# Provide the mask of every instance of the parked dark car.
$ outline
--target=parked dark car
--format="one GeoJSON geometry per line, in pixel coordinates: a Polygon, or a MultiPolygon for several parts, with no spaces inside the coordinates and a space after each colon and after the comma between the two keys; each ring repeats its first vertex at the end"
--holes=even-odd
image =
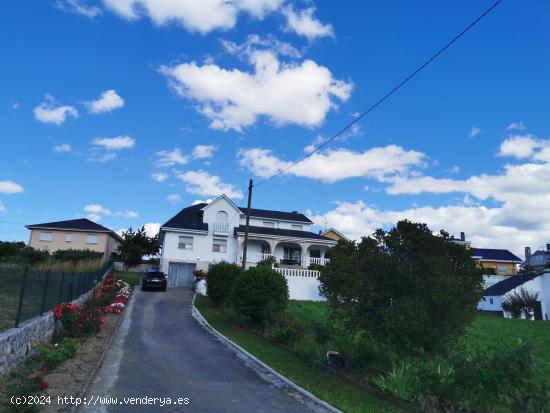
{"type": "Polygon", "coordinates": [[[167,279],[166,275],[162,272],[157,270],[150,270],[143,275],[141,287],[142,291],[149,289],[159,289],[162,291],[166,291],[167,285],[167,279]]]}

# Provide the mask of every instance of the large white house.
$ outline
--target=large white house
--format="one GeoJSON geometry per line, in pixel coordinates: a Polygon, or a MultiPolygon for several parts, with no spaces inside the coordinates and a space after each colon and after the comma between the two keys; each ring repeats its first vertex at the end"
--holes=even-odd
{"type": "MultiPolygon", "coordinates": [[[[224,194],[209,203],[201,203],[183,209],[160,227],[161,251],[161,270],[168,275],[170,285],[187,286],[192,284],[194,270],[207,270],[209,264],[222,261],[240,264],[242,260],[245,230],[246,210],[238,207],[224,194]]],[[[247,266],[254,265],[261,261],[274,258],[279,268],[298,269],[305,270],[312,264],[324,265],[329,260],[326,256],[329,249],[337,244],[336,240],[311,232],[310,228],[313,223],[304,215],[295,211],[286,212],[258,209],[251,209],[247,258],[247,266]]]]}

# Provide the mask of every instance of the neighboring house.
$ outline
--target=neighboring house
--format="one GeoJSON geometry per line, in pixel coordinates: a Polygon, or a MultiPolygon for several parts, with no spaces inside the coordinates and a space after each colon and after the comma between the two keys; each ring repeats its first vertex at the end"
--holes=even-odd
{"type": "Polygon", "coordinates": [[[522,260],[509,251],[504,249],[471,248],[473,258],[479,261],[480,265],[484,268],[493,268],[496,275],[516,275],[518,264],[522,264],[522,260]]]}
{"type": "Polygon", "coordinates": [[[29,246],[39,250],[47,250],[51,252],[59,250],[75,249],[82,250],[87,249],[103,253],[106,257],[110,257],[111,253],[116,250],[122,240],[121,237],[111,230],[88,219],[78,219],[45,223],[25,226],[31,231],[29,246]]]}
{"type": "Polygon", "coordinates": [[[451,241],[460,245],[464,245],[467,249],[471,248],[471,244],[470,241],[466,241],[465,234],[464,232],[460,232],[460,238],[457,238],[453,235],[449,237],[449,241],[451,241]]]}
{"type": "Polygon", "coordinates": [[[321,235],[334,240],[339,241],[341,240],[346,241],[350,241],[350,239],[338,231],[333,228],[330,228],[321,233],[321,235]]]}
{"type": "MultiPolygon", "coordinates": [[[[160,227],[161,253],[161,270],[168,274],[171,285],[190,285],[193,280],[192,272],[197,269],[207,270],[209,264],[219,262],[242,263],[243,247],[245,234],[246,210],[238,207],[224,194],[209,203],[201,203],[185,208],[160,227]]],[[[337,244],[335,240],[310,231],[311,221],[298,211],[286,212],[258,209],[251,209],[249,228],[249,240],[247,250],[247,266],[252,266],[261,261],[273,259],[281,267],[305,269],[311,264],[324,265],[328,260],[324,255],[330,248],[337,244]]]]}
{"type": "Polygon", "coordinates": [[[524,269],[528,268],[535,273],[542,273],[545,269],[550,267],[550,244],[546,244],[546,250],[538,250],[534,253],[531,253],[531,248],[526,246],[525,251],[525,261],[521,264],[521,268],[524,269]]]}
{"type": "Polygon", "coordinates": [[[537,293],[539,304],[535,311],[534,320],[550,320],[550,273],[546,273],[541,275],[517,275],[513,277],[508,277],[488,286],[484,291],[482,300],[478,304],[477,309],[490,314],[501,315],[509,319],[510,315],[502,309],[502,303],[509,295],[513,294],[523,288],[531,293],[537,293]]]}

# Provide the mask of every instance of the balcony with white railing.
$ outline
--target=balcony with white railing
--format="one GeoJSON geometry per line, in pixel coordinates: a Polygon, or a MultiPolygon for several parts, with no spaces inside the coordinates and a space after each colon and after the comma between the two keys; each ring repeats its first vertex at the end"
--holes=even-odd
{"type": "Polygon", "coordinates": [[[330,259],[328,258],[324,258],[308,257],[308,265],[315,264],[319,265],[323,265],[323,266],[329,263],[330,261],[330,259]]]}
{"type": "MultiPolygon", "coordinates": [[[[268,253],[248,252],[247,255],[247,263],[258,263],[269,259],[274,256],[273,255],[268,253]]],[[[241,254],[240,260],[243,261],[243,258],[241,254]]]]}
{"type": "Polygon", "coordinates": [[[225,222],[214,222],[212,225],[213,229],[213,233],[219,235],[228,235],[229,233],[229,223],[225,222]]]}

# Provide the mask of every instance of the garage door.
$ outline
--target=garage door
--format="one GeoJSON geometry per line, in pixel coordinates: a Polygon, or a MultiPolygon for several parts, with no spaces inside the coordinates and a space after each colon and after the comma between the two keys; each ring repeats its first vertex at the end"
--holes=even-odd
{"type": "Polygon", "coordinates": [[[196,264],[192,264],[169,262],[168,281],[168,287],[192,287],[194,278],[193,272],[196,268],[196,264]]]}

